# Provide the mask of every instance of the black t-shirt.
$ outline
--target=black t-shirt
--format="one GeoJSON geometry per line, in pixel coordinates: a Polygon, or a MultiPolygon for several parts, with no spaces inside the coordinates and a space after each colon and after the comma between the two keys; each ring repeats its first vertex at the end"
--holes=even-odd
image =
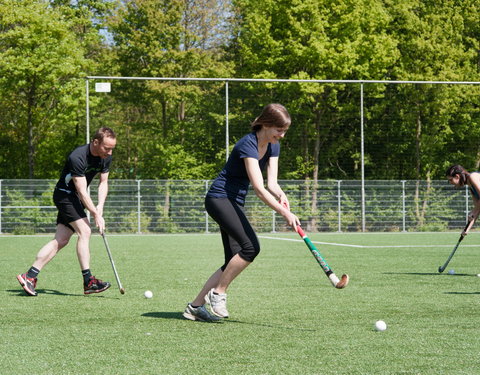
{"type": "Polygon", "coordinates": [[[90,144],[85,144],[87,145],[80,146],[71,152],[67,159],[56,187],[57,188],[63,191],[72,192],[77,192],[72,177],[85,177],[87,182],[87,186],[89,185],[95,176],[99,173],[108,173],[112,159],[111,155],[104,159],[97,156],[93,156],[90,151],[90,144]]]}

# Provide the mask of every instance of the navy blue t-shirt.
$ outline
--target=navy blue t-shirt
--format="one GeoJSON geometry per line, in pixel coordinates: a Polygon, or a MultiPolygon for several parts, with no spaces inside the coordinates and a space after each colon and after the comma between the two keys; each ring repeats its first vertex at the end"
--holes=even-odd
{"type": "MultiPolygon", "coordinates": [[[[232,199],[241,205],[244,205],[250,182],[248,176],[243,158],[253,158],[258,160],[259,156],[258,147],[258,140],[255,131],[248,134],[239,140],[234,147],[224,167],[212,184],[207,194],[207,197],[220,198],[227,198],[232,199]]],[[[260,169],[263,171],[267,165],[270,157],[278,157],[280,153],[280,143],[273,144],[269,143],[265,155],[259,162],[260,169]]]]}
{"type": "MultiPolygon", "coordinates": [[[[475,199],[480,200],[480,196],[478,191],[473,186],[469,186],[469,189],[472,195],[475,199]]],[[[477,172],[472,172],[471,174],[475,173],[479,173],[477,172]]]]}
{"type": "Polygon", "coordinates": [[[105,159],[92,155],[90,151],[90,144],[85,144],[87,145],[80,146],[71,152],[66,161],[59,180],[57,183],[56,188],[60,189],[67,192],[76,192],[76,188],[74,183],[72,177],[85,177],[87,182],[87,186],[89,185],[95,176],[99,173],[108,173],[112,158],[111,154],[105,159]]]}

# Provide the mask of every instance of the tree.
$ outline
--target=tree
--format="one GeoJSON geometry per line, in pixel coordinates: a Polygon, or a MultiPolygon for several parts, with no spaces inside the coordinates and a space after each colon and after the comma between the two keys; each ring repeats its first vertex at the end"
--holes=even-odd
{"type": "Polygon", "coordinates": [[[6,147],[1,166],[7,176],[17,178],[51,177],[50,173],[51,158],[63,158],[61,142],[72,135],[71,126],[75,127],[78,121],[77,112],[80,94],[79,78],[86,61],[82,55],[82,49],[71,30],[71,24],[65,20],[45,2],[29,0],[2,0],[0,4],[0,88],[0,104],[2,108],[0,124],[3,142],[13,143],[14,147],[6,147]]]}
{"type": "MultiPolygon", "coordinates": [[[[378,161],[396,159],[403,167],[392,169],[380,162],[375,166],[377,175],[406,179],[427,180],[428,184],[423,199],[420,183],[418,183],[415,198],[417,203],[416,216],[419,226],[423,225],[425,217],[431,179],[435,177],[442,178],[448,165],[453,163],[452,155],[458,158],[460,154],[474,155],[477,148],[480,133],[478,129],[479,119],[477,106],[472,102],[472,94],[479,92],[478,88],[466,85],[458,86],[409,84],[390,86],[386,89],[385,102],[389,106],[386,111],[384,106],[381,111],[391,115],[387,131],[384,119],[377,123],[372,120],[372,126],[378,130],[371,133],[383,140],[388,132],[390,139],[395,139],[399,142],[388,149],[384,158],[379,153],[371,158],[378,161]]],[[[402,80],[443,81],[464,81],[475,80],[478,73],[478,43],[465,36],[476,32],[478,36],[478,25],[472,30],[472,17],[478,17],[478,11],[471,13],[471,2],[455,1],[397,1],[387,2],[392,19],[390,32],[398,42],[398,49],[401,53],[397,63],[391,70],[392,79],[402,80]]]]}
{"type": "MultiPolygon", "coordinates": [[[[363,79],[382,78],[398,56],[394,39],[387,32],[390,19],[381,1],[375,0],[354,1],[350,0],[335,1],[325,0],[294,0],[282,1],[268,0],[261,2],[250,0],[236,0],[235,4],[238,9],[236,38],[232,46],[241,76],[299,79],[363,79]]],[[[359,147],[352,144],[351,134],[359,134],[355,123],[338,123],[338,114],[351,105],[352,92],[341,85],[322,85],[298,84],[276,95],[285,100],[296,115],[300,114],[304,122],[290,131],[297,134],[291,138],[299,140],[306,152],[302,153],[302,163],[311,166],[303,177],[311,177],[316,184],[322,167],[322,176],[329,177],[329,170],[336,169],[344,170],[345,158],[353,161],[359,147]],[[327,153],[323,146],[327,141],[330,145],[327,153]],[[351,147],[345,151],[345,142],[351,147]]],[[[316,185],[312,191],[312,230],[316,225],[315,221],[317,206],[316,185]]],[[[299,148],[295,148],[287,158],[295,159],[299,148]]]]}
{"type": "MultiPolygon", "coordinates": [[[[153,0],[125,1],[109,22],[120,74],[124,76],[157,77],[202,77],[229,76],[231,64],[222,61],[220,28],[213,25],[222,17],[218,2],[210,0],[197,1],[189,0],[158,1],[153,0]]],[[[223,107],[223,103],[210,102],[210,97],[222,89],[220,84],[194,84],[156,80],[140,82],[123,82],[116,95],[123,105],[118,114],[119,129],[127,139],[129,149],[123,154],[126,164],[135,166],[127,177],[144,177],[170,178],[183,173],[179,170],[172,170],[170,165],[157,158],[147,157],[159,151],[193,155],[197,163],[205,166],[198,171],[203,175],[212,173],[211,154],[217,152],[213,147],[211,133],[218,133],[220,117],[216,115],[223,107]]],[[[189,158],[177,158],[184,165],[176,164],[178,169],[193,170],[188,162],[189,158]]]]}

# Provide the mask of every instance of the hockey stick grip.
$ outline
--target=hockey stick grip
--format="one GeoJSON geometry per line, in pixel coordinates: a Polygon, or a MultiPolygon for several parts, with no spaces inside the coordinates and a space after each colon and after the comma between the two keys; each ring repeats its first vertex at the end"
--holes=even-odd
{"type": "Polygon", "coordinates": [[[472,220],[468,221],[463,231],[462,232],[460,241],[464,239],[463,238],[467,235],[462,234],[468,230],[470,230],[474,223],[474,222],[473,218],[472,220]]]}

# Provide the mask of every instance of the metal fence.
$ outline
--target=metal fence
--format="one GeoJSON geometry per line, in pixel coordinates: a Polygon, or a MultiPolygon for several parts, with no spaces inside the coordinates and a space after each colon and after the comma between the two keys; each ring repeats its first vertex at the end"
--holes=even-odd
{"type": "MultiPolygon", "coordinates": [[[[468,189],[456,190],[444,181],[365,181],[363,188],[361,181],[339,181],[284,180],[279,182],[289,198],[292,210],[299,216],[306,230],[330,232],[343,231],[436,231],[455,230],[464,227],[471,204],[468,189]],[[362,223],[362,213],[366,222],[362,223]],[[362,194],[365,200],[363,205],[362,194]]],[[[110,180],[108,196],[104,211],[107,227],[110,232],[127,233],[194,233],[218,231],[218,226],[206,213],[203,203],[210,181],[206,180],[110,180]]],[[[55,231],[56,209],[52,201],[52,192],[57,180],[0,180],[0,234],[11,234],[51,233],[55,231]]],[[[252,190],[247,197],[246,208],[249,219],[258,232],[274,232],[289,231],[283,219],[257,198],[252,190]]],[[[91,187],[92,198],[96,201],[97,187],[94,182],[91,187]]]]}
{"type": "MultiPolygon", "coordinates": [[[[362,184],[361,207],[362,231],[367,231],[365,195],[364,190],[371,179],[419,179],[431,176],[442,178],[447,167],[458,163],[470,170],[478,170],[478,145],[480,117],[479,105],[480,81],[331,80],[231,78],[87,76],[86,81],[86,141],[90,141],[90,127],[98,128],[107,124],[115,129],[122,140],[115,152],[117,165],[128,165],[130,169],[123,169],[117,178],[141,178],[145,176],[163,178],[182,175],[156,173],[167,168],[150,157],[160,149],[142,147],[162,129],[163,135],[157,143],[167,148],[171,145],[197,145],[178,149],[194,156],[196,162],[205,167],[211,162],[209,155],[228,158],[231,148],[249,129],[248,124],[259,112],[261,103],[279,102],[287,106],[292,116],[292,124],[287,136],[282,142],[282,155],[280,169],[284,178],[304,178],[318,176],[322,178],[359,180],[362,184]],[[96,89],[98,85],[112,85],[111,94],[96,89]],[[93,82],[96,90],[89,90],[93,82]],[[134,164],[130,155],[136,155],[134,164]]],[[[419,224],[423,225],[423,211],[419,209],[417,213],[419,224]]],[[[212,171],[195,175],[199,178],[211,177],[212,171]]]]}

